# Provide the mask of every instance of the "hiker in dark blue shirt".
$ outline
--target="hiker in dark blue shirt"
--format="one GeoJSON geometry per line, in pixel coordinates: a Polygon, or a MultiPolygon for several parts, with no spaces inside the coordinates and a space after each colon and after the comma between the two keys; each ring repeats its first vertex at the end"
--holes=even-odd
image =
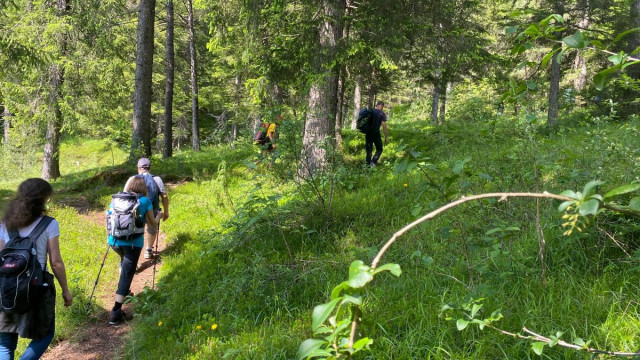
{"type": "Polygon", "coordinates": [[[365,134],[366,160],[366,164],[370,166],[375,166],[377,163],[383,151],[383,145],[381,137],[380,128],[382,126],[383,131],[385,138],[384,145],[388,143],[387,121],[387,117],[383,110],[384,106],[384,102],[378,101],[373,112],[373,122],[370,131],[365,134]],[[373,147],[375,144],[376,151],[372,158],[373,147]]]}

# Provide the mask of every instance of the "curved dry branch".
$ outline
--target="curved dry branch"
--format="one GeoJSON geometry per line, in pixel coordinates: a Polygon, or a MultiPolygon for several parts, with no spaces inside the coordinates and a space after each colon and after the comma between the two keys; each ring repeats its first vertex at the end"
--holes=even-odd
{"type": "Polygon", "coordinates": [[[388,249],[400,236],[421,223],[436,216],[441,213],[449,209],[457,206],[463,203],[476,200],[488,198],[500,198],[499,201],[503,201],[510,197],[522,197],[543,198],[547,198],[565,201],[571,201],[576,199],[574,199],[564,196],[544,192],[542,193],[491,193],[483,194],[467,197],[463,197],[459,200],[448,204],[420,218],[409,224],[395,233],[392,236],[377,254],[372,263],[371,268],[375,269],[378,263],[384,254],[388,249]]]}

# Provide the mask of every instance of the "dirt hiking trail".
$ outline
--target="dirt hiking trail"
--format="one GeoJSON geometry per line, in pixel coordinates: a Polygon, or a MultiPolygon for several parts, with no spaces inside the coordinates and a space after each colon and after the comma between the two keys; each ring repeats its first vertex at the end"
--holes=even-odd
{"type": "MultiPolygon", "coordinates": [[[[70,338],[61,339],[56,345],[50,346],[41,359],[50,360],[72,360],[117,359],[122,357],[126,336],[135,322],[135,318],[115,326],[108,324],[110,310],[114,300],[114,294],[117,287],[117,280],[112,284],[103,284],[101,279],[98,286],[113,290],[100,295],[97,289],[92,303],[105,304],[106,309],[95,310],[94,306],[84,327],[70,338]]],[[[154,259],[144,259],[144,250],[138,262],[138,267],[131,286],[131,291],[135,294],[139,294],[146,287],[152,288],[154,259]]],[[[64,203],[68,206],[76,208],[83,220],[103,224],[104,220],[104,211],[92,211],[93,207],[81,200],[77,199],[64,203]]],[[[166,247],[165,234],[161,232],[159,236],[156,259],[156,284],[158,272],[162,265],[161,255],[166,247]]],[[[122,307],[128,315],[133,314],[132,304],[126,304],[122,307]]],[[[108,271],[118,271],[104,266],[101,276],[108,271]]],[[[110,249],[108,257],[119,256],[110,249]]],[[[97,275],[98,265],[92,274],[97,275]]],[[[83,308],[87,303],[81,304],[83,308]]],[[[104,249],[101,254],[106,250],[106,244],[104,249]]]]}

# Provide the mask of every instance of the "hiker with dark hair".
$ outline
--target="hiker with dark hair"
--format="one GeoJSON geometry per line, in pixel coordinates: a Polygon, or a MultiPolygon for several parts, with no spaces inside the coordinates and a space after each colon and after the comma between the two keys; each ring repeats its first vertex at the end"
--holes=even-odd
{"type": "Polygon", "coordinates": [[[387,122],[387,117],[383,110],[384,106],[384,102],[378,101],[373,112],[372,123],[370,128],[365,135],[366,161],[366,165],[372,166],[376,165],[383,151],[383,145],[381,137],[380,128],[382,126],[385,138],[384,142],[385,146],[388,142],[387,122]],[[376,151],[372,158],[373,147],[375,144],[376,151]]]}
{"type": "MultiPolygon", "coordinates": [[[[147,187],[148,198],[152,202],[154,214],[157,214],[160,210],[160,201],[161,199],[163,212],[164,214],[162,220],[165,221],[169,218],[169,201],[164,184],[161,178],[150,174],[150,160],[147,158],[140,158],[137,164],[138,175],[130,177],[124,187],[125,190],[134,177],[143,177],[147,187]]],[[[155,255],[153,249],[156,239],[158,231],[158,225],[151,226],[147,223],[144,239],[145,239],[146,247],[144,254],[144,259],[152,259],[155,255]]]]}
{"type": "Polygon", "coordinates": [[[53,338],[55,329],[55,287],[53,283],[53,276],[47,272],[46,260],[48,255],[50,267],[61,288],[65,307],[71,306],[73,297],[68,289],[65,266],[59,249],[59,237],[60,233],[59,224],[56,220],[44,215],[48,212],[46,205],[53,193],[53,189],[47,181],[39,178],[30,178],[20,184],[16,196],[7,205],[4,212],[0,229],[0,251],[11,241],[18,238],[25,238],[35,235],[31,239],[36,252],[34,260],[38,260],[36,266],[41,266],[44,272],[43,276],[48,285],[38,300],[36,306],[21,314],[5,312],[0,312],[0,359],[13,359],[19,336],[32,339],[30,343],[20,359],[39,359],[46,350],[53,338]]]}
{"type": "MultiPolygon", "coordinates": [[[[118,238],[110,235],[108,240],[114,251],[121,257],[120,266],[120,276],[117,290],[115,294],[115,302],[110,314],[109,324],[114,325],[118,324],[125,320],[126,316],[122,308],[126,296],[130,294],[130,288],[141,252],[144,245],[144,234],[141,233],[124,239],[118,238]]],[[[128,181],[124,192],[134,193],[138,196],[137,216],[148,226],[156,229],[163,214],[162,210],[154,215],[152,202],[147,196],[147,187],[144,178],[135,176],[128,181]]]]}

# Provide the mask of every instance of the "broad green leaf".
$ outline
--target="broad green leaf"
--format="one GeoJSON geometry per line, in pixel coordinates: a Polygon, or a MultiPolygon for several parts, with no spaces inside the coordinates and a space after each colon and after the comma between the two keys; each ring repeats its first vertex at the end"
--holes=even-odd
{"type": "Polygon", "coordinates": [[[558,211],[561,212],[565,211],[570,206],[576,203],[575,200],[569,200],[571,201],[566,201],[561,204],[558,207],[558,211]]]}
{"type": "Polygon", "coordinates": [[[556,60],[558,64],[561,64],[563,59],[564,54],[566,53],[567,49],[563,49],[559,52],[556,60]]]}
{"type": "Polygon", "coordinates": [[[583,190],[583,194],[585,197],[590,195],[591,194],[591,190],[597,186],[604,184],[604,181],[594,180],[586,184],[583,190]]]}
{"type": "Polygon", "coordinates": [[[538,356],[542,355],[544,347],[547,344],[544,342],[534,342],[532,345],[532,350],[533,350],[535,354],[540,355],[538,356]]]}
{"type": "Polygon", "coordinates": [[[636,27],[638,28],[635,28],[625,31],[617,36],[615,37],[613,41],[616,42],[622,39],[627,36],[636,32],[640,32],[640,27],[636,27]]]}
{"type": "Polygon", "coordinates": [[[546,67],[549,61],[550,61],[554,54],[561,50],[559,48],[554,49],[554,50],[543,57],[541,64],[542,67],[546,67]]]}
{"type": "Polygon", "coordinates": [[[374,278],[370,271],[370,266],[364,265],[363,261],[358,260],[351,263],[349,274],[349,280],[345,283],[349,286],[353,288],[360,288],[364,286],[374,278]]]}
{"type": "Polygon", "coordinates": [[[446,304],[442,306],[440,312],[444,312],[448,310],[451,310],[456,309],[454,307],[449,304],[446,304]]]}
{"type": "Polygon", "coordinates": [[[469,323],[470,322],[464,319],[458,319],[456,323],[457,329],[460,331],[464,330],[468,325],[469,323]]]}
{"type": "Polygon", "coordinates": [[[484,305],[480,304],[474,304],[471,311],[471,317],[474,318],[477,313],[482,307],[484,305]]]}
{"type": "Polygon", "coordinates": [[[579,214],[582,216],[591,215],[595,215],[598,209],[599,205],[599,201],[594,199],[591,199],[581,204],[579,208],[579,214]]]}
{"type": "Polygon", "coordinates": [[[489,230],[484,234],[486,235],[490,235],[494,233],[499,232],[503,230],[502,228],[494,228],[489,230]]]}
{"type": "Polygon", "coordinates": [[[526,85],[528,90],[535,90],[537,87],[537,83],[536,85],[535,81],[530,80],[526,80],[526,85]]]}
{"type": "Polygon", "coordinates": [[[505,30],[505,34],[508,35],[512,35],[518,31],[518,26],[512,26],[510,27],[506,27],[505,30]]]}
{"type": "Polygon", "coordinates": [[[632,210],[639,211],[640,211],[640,195],[639,197],[635,197],[631,199],[629,206],[632,210]]]}
{"type": "Polygon", "coordinates": [[[343,299],[337,298],[332,300],[328,303],[317,305],[314,309],[312,315],[312,328],[315,332],[320,326],[324,324],[324,323],[331,314],[339,301],[343,299]]]}
{"type": "Polygon", "coordinates": [[[573,343],[580,346],[585,346],[586,344],[582,338],[575,338],[574,340],[573,338],[573,343]]]}
{"type": "Polygon", "coordinates": [[[611,190],[604,195],[604,199],[610,198],[611,197],[636,191],[636,190],[640,189],[640,184],[627,184],[611,190]]]}
{"type": "Polygon", "coordinates": [[[578,29],[573,35],[565,37],[562,40],[568,47],[576,49],[581,49],[585,47],[586,46],[582,32],[578,29]]]}
{"type": "Polygon", "coordinates": [[[566,190],[559,195],[564,196],[571,198],[576,199],[577,199],[577,195],[574,191],[570,190],[566,190]]]}
{"type": "Polygon", "coordinates": [[[603,70],[597,73],[594,77],[594,83],[595,87],[599,90],[602,90],[606,84],[609,77],[612,73],[617,71],[619,67],[612,67],[603,70]]]}
{"type": "Polygon", "coordinates": [[[343,282],[337,286],[332,290],[331,297],[332,300],[338,298],[342,292],[342,291],[350,288],[346,281],[344,282],[343,282]]]}
{"type": "Polygon", "coordinates": [[[391,263],[390,264],[386,264],[377,268],[373,273],[374,275],[383,271],[390,271],[393,275],[398,276],[400,276],[402,272],[399,264],[391,263]]]}
{"type": "Polygon", "coordinates": [[[367,348],[371,345],[373,344],[373,340],[368,338],[362,338],[354,343],[353,345],[353,349],[357,351],[364,349],[362,348],[367,348]]]}
{"type": "Polygon", "coordinates": [[[615,65],[620,65],[626,62],[627,56],[624,52],[620,52],[620,53],[608,57],[608,60],[614,64],[615,65]]]}
{"type": "Polygon", "coordinates": [[[640,60],[638,61],[636,61],[628,62],[622,65],[622,69],[624,69],[629,66],[636,65],[640,64],[640,60]]]}
{"type": "MultiPolygon", "coordinates": [[[[330,344],[326,341],[317,339],[307,339],[300,345],[297,354],[297,359],[300,360],[305,359],[311,356],[324,345],[330,344]]],[[[324,356],[330,356],[333,354],[329,353],[324,356]]]]}
{"type": "Polygon", "coordinates": [[[524,33],[531,36],[539,35],[543,35],[542,34],[540,31],[538,24],[532,24],[524,30],[524,33]]]}
{"type": "Polygon", "coordinates": [[[361,305],[362,303],[362,296],[358,296],[346,295],[344,297],[344,302],[347,303],[358,305],[361,305]]]}

